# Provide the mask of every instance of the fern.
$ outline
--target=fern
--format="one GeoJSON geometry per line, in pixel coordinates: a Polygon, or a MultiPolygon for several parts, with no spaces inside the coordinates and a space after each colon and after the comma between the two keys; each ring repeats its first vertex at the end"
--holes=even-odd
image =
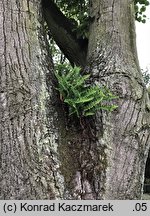
{"type": "Polygon", "coordinates": [[[89,78],[90,76],[89,74],[85,75],[80,75],[81,68],[77,67],[72,68],[71,66],[67,67],[62,65],[57,67],[55,74],[58,81],[58,87],[57,89],[63,97],[63,101],[68,105],[69,109],[69,115],[75,115],[80,118],[80,117],[85,116],[90,116],[95,114],[97,110],[104,110],[111,111],[117,108],[117,106],[115,105],[104,105],[103,102],[110,101],[113,99],[118,98],[110,92],[106,87],[100,88],[99,86],[95,85],[88,87],[86,86],[86,82],[89,78]]]}
{"type": "Polygon", "coordinates": [[[81,104],[89,102],[93,100],[95,98],[93,97],[87,97],[86,95],[83,97],[77,98],[76,102],[74,103],[80,104],[81,102],[81,104]]]}
{"type": "Polygon", "coordinates": [[[87,112],[83,115],[86,116],[90,116],[95,114],[95,112],[89,111],[91,112],[87,112]]]}
{"type": "Polygon", "coordinates": [[[95,99],[97,100],[92,100],[89,104],[89,105],[84,108],[84,112],[88,110],[92,110],[94,107],[94,110],[97,106],[98,105],[102,102],[103,98],[104,97],[100,97],[100,98],[95,99]]]}
{"type": "Polygon", "coordinates": [[[75,87],[79,87],[83,85],[84,85],[85,81],[90,77],[89,73],[88,75],[84,75],[81,77],[80,77],[76,80],[75,81],[75,87]]]}

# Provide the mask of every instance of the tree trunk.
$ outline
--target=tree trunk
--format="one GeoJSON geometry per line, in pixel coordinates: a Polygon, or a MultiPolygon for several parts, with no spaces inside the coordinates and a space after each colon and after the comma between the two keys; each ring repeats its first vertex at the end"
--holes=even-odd
{"type": "Polygon", "coordinates": [[[44,35],[44,31],[40,1],[32,1],[24,0],[20,1],[10,0],[5,0],[0,2],[0,57],[0,145],[0,199],[53,199],[57,197],[61,197],[61,188],[58,187],[56,180],[61,184],[62,179],[60,176],[58,168],[59,168],[55,152],[57,148],[58,137],[57,128],[57,116],[52,104],[54,100],[52,85],[52,62],[49,54],[47,53],[44,35]],[[49,142],[52,146],[50,151],[49,142]],[[55,169],[53,165],[55,163],[55,169]]]}
{"type": "Polygon", "coordinates": [[[135,40],[134,11],[133,1],[126,0],[98,1],[98,0],[91,4],[90,16],[93,21],[90,26],[89,49],[88,57],[90,72],[91,70],[93,80],[101,85],[107,85],[119,98],[116,102],[119,108],[111,113],[102,112],[101,117],[102,119],[100,123],[98,117],[96,120],[96,127],[98,132],[101,124],[101,134],[98,135],[99,145],[105,147],[104,151],[100,153],[105,155],[107,166],[102,171],[106,178],[101,183],[101,187],[105,187],[104,199],[139,199],[141,198],[144,175],[145,165],[148,153],[150,142],[150,107],[148,94],[142,79],[142,75],[139,69],[135,40]]]}
{"type": "Polygon", "coordinates": [[[1,148],[0,157],[0,199],[80,199],[139,199],[141,195],[145,165],[149,147],[149,125],[150,121],[148,96],[140,74],[136,53],[134,26],[132,6],[128,0],[104,1],[97,1],[91,2],[90,9],[91,22],[90,29],[88,55],[87,68],[91,73],[91,81],[108,87],[120,98],[115,101],[119,108],[111,113],[103,112],[97,112],[95,117],[83,119],[68,117],[65,107],[60,102],[55,91],[55,85],[50,55],[47,51],[47,45],[45,35],[40,1],[24,1],[6,0],[0,3],[0,25],[1,29],[0,52],[1,57],[0,64],[1,79],[0,84],[0,144],[1,148]]]}
{"type": "MultiPolygon", "coordinates": [[[[59,152],[61,164],[61,173],[63,174],[65,182],[64,197],[67,199],[141,199],[143,188],[145,166],[150,143],[150,105],[148,93],[142,79],[142,75],[139,68],[135,40],[134,11],[134,6],[129,0],[103,1],[98,0],[90,3],[90,17],[91,21],[90,28],[88,54],[86,72],[91,72],[91,83],[95,83],[106,86],[117,95],[120,97],[113,102],[119,106],[115,111],[109,113],[105,111],[97,112],[95,118],[84,119],[80,119],[80,123],[77,119],[66,119],[66,131],[63,125],[60,129],[60,139],[59,152]]],[[[60,116],[60,122],[64,122],[65,116],[60,116]]]]}

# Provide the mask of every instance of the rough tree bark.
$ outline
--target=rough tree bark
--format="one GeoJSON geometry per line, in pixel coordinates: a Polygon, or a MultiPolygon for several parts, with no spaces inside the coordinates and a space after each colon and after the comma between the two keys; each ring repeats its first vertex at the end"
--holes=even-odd
{"type": "Polygon", "coordinates": [[[99,144],[105,146],[104,154],[107,162],[107,166],[104,170],[105,180],[103,181],[105,190],[104,197],[107,199],[137,199],[141,198],[141,194],[144,177],[145,163],[147,158],[150,141],[150,106],[148,93],[142,80],[142,75],[139,69],[135,40],[134,11],[133,1],[127,0],[115,0],[109,1],[105,0],[99,1],[91,2],[90,16],[93,18],[93,22],[90,27],[89,49],[88,58],[89,65],[94,81],[107,86],[112,89],[115,94],[119,96],[119,100],[117,100],[118,106],[117,110],[109,114],[102,112],[102,123],[99,123],[99,118],[95,119],[98,130],[100,130],[99,126],[102,124],[102,134],[98,136],[99,144]]]}
{"type": "Polygon", "coordinates": [[[52,63],[46,48],[45,38],[40,1],[36,0],[32,1],[24,0],[21,1],[9,0],[0,1],[0,199],[50,199],[62,196],[57,184],[56,179],[61,182],[61,178],[59,178],[59,173],[55,151],[57,144],[58,135],[57,130],[57,117],[56,112],[51,105],[54,100],[52,94],[52,63]],[[47,147],[50,143],[55,147],[52,155],[47,147]],[[55,168],[53,165],[55,162],[55,168]]]}
{"type": "Polygon", "coordinates": [[[91,19],[87,63],[86,72],[91,71],[91,81],[108,86],[120,98],[115,101],[119,108],[111,113],[99,112],[92,118],[78,120],[74,118],[69,118],[55,93],[54,86],[52,64],[47,48],[46,38],[44,33],[41,6],[40,1],[36,0],[32,1],[24,0],[20,1],[6,0],[0,3],[0,57],[0,132],[0,199],[80,199],[137,199],[141,197],[145,163],[149,146],[149,125],[150,121],[148,96],[139,69],[136,53],[133,11],[131,1],[127,0],[100,0],[91,1],[90,10],[91,19]]]}

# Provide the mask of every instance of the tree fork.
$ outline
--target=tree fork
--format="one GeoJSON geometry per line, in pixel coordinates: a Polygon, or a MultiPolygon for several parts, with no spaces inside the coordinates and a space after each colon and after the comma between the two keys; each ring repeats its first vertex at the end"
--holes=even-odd
{"type": "Polygon", "coordinates": [[[51,33],[56,43],[64,54],[69,60],[71,63],[79,66],[84,67],[86,63],[87,45],[88,47],[87,40],[85,39],[78,39],[76,34],[74,30],[75,30],[76,26],[61,12],[55,3],[51,0],[42,0],[43,12],[46,22],[51,33]]]}

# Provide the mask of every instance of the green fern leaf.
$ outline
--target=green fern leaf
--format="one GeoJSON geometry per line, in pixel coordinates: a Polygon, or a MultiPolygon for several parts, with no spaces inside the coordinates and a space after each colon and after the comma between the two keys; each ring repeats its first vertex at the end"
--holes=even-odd
{"type": "Polygon", "coordinates": [[[75,66],[73,69],[71,66],[64,65],[59,67],[57,67],[57,71],[55,75],[58,81],[58,85],[57,89],[63,97],[63,101],[68,105],[69,109],[69,115],[76,115],[77,117],[84,116],[90,116],[94,115],[97,110],[104,110],[111,111],[118,107],[115,105],[102,105],[103,100],[104,101],[109,101],[118,97],[115,96],[105,87],[100,88],[98,85],[88,86],[86,86],[86,80],[88,80],[90,76],[90,74],[83,75],[83,76],[80,74],[81,68],[75,66]]]}
{"type": "Polygon", "coordinates": [[[72,81],[72,78],[76,75],[74,74],[79,75],[79,73],[81,69],[79,67],[78,70],[74,68],[75,69],[72,69],[70,68],[68,73],[66,74],[65,75],[66,80],[70,81],[69,80],[71,79],[72,81]]]}
{"type": "Polygon", "coordinates": [[[66,91],[68,93],[69,93],[68,88],[68,83],[60,76],[56,73],[55,76],[57,77],[58,81],[58,88],[61,93],[64,93],[66,91]]]}
{"type": "Polygon", "coordinates": [[[71,84],[70,89],[70,97],[77,98],[81,97],[80,96],[80,92],[77,90],[79,89],[77,89],[73,86],[71,84]]]}
{"type": "Polygon", "coordinates": [[[87,112],[83,115],[86,116],[91,116],[95,114],[95,112],[87,112]]]}
{"type": "Polygon", "coordinates": [[[84,96],[86,97],[81,97],[77,99],[75,103],[77,104],[81,103],[85,103],[93,100],[95,98],[93,97],[88,97],[84,96]]]}
{"type": "Polygon", "coordinates": [[[103,99],[103,98],[104,97],[100,98],[95,101],[95,100],[88,105],[89,106],[84,107],[84,111],[91,110],[92,109],[101,103],[103,99]]]}
{"type": "Polygon", "coordinates": [[[119,106],[113,105],[109,105],[111,106],[105,105],[103,106],[98,107],[103,110],[105,110],[111,112],[119,106]]]}
{"type": "Polygon", "coordinates": [[[93,96],[94,98],[97,93],[97,90],[95,88],[91,87],[87,89],[83,91],[82,90],[81,96],[83,97],[84,96],[89,97],[93,96]]]}
{"type": "Polygon", "coordinates": [[[76,81],[75,87],[77,87],[81,86],[85,83],[85,79],[86,81],[90,76],[90,74],[86,74],[88,75],[85,75],[81,77],[79,77],[76,81]]]}

